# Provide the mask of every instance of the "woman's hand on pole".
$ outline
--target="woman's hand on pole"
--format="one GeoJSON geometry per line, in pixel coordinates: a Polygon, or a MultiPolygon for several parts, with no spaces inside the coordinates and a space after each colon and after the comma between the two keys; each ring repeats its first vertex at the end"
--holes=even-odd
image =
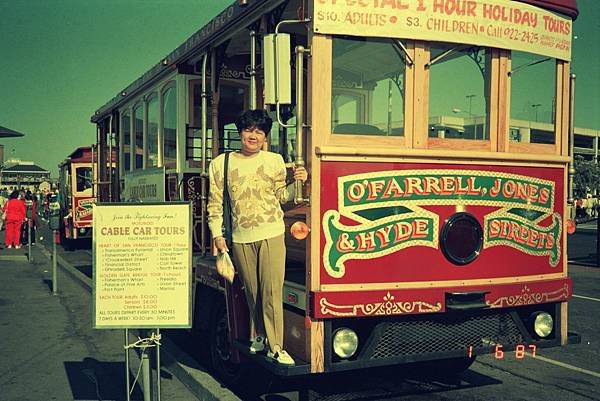
{"type": "Polygon", "coordinates": [[[301,166],[297,166],[299,167],[294,167],[294,171],[293,169],[294,174],[294,178],[295,180],[299,180],[305,182],[308,178],[308,174],[305,168],[301,166]]]}

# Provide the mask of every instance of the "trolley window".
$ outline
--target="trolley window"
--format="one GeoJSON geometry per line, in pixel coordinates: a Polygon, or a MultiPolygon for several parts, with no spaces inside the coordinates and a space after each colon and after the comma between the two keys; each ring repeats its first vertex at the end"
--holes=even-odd
{"type": "Polygon", "coordinates": [[[123,171],[126,172],[130,170],[131,164],[131,124],[131,120],[129,112],[123,113],[121,127],[122,125],[122,139],[123,143],[122,160],[123,171]]]}
{"type": "Polygon", "coordinates": [[[143,108],[141,105],[135,108],[133,113],[134,119],[134,134],[135,141],[134,145],[135,157],[135,169],[140,169],[144,166],[142,163],[143,159],[143,108]]]}
{"type": "Polygon", "coordinates": [[[555,102],[556,96],[556,64],[555,59],[529,53],[513,51],[511,55],[510,90],[510,124],[512,128],[510,137],[510,141],[523,143],[556,144],[554,117],[556,106],[555,102]]]}
{"type": "Polygon", "coordinates": [[[75,171],[76,185],[76,192],[83,192],[89,189],[91,192],[93,177],[93,172],[91,166],[82,166],[80,167],[76,167],[75,171]]]}
{"type": "Polygon", "coordinates": [[[158,166],[158,97],[154,94],[147,102],[148,117],[147,134],[146,163],[146,167],[154,167],[158,166]]]}
{"type": "Polygon", "coordinates": [[[390,136],[404,136],[404,100],[405,66],[404,53],[397,43],[391,40],[336,37],[333,41],[332,84],[332,133],[337,134],[348,134],[390,136]]]}
{"type": "MultiPolygon", "coordinates": [[[[202,155],[201,153],[202,143],[202,84],[201,80],[194,80],[189,83],[189,92],[191,108],[190,123],[186,136],[186,157],[189,167],[200,167],[202,155]]],[[[207,101],[206,120],[206,132],[207,136],[206,149],[206,155],[207,161],[211,160],[213,152],[213,131],[212,127],[213,123],[213,118],[210,105],[212,100],[208,97],[207,101]]],[[[211,91],[207,88],[207,95],[210,96],[211,91]]],[[[207,79],[207,86],[210,84],[207,79]]]]}
{"type": "Polygon", "coordinates": [[[177,112],[176,99],[176,91],[175,87],[169,87],[164,91],[162,103],[163,107],[162,111],[163,115],[162,121],[163,123],[164,153],[163,151],[164,165],[167,168],[176,168],[176,117],[177,112]]]}
{"type": "Polygon", "coordinates": [[[486,122],[488,110],[489,94],[486,89],[490,80],[489,62],[491,57],[489,49],[478,47],[467,47],[454,44],[442,43],[435,43],[430,47],[429,78],[429,138],[436,138],[478,140],[489,140],[489,130],[486,122]]]}

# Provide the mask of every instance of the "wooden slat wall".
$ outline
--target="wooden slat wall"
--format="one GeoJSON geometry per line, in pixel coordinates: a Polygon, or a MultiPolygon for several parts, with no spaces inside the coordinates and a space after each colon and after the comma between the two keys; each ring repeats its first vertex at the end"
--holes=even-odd
{"type": "Polygon", "coordinates": [[[490,109],[487,116],[487,124],[489,132],[490,151],[494,152],[498,151],[499,143],[503,136],[507,136],[507,131],[500,131],[500,110],[503,109],[499,107],[500,101],[500,94],[502,90],[500,75],[500,67],[499,50],[493,49],[490,56],[491,60],[486,63],[491,70],[488,95],[489,99],[490,109]]]}
{"type": "Polygon", "coordinates": [[[511,65],[509,57],[510,53],[505,50],[498,50],[498,94],[497,111],[498,115],[497,138],[497,151],[502,152],[508,152],[509,146],[509,134],[510,102],[510,92],[509,88],[510,80],[508,75],[511,65]],[[499,107],[500,104],[506,104],[503,108],[499,107]]]}
{"type": "Polygon", "coordinates": [[[415,51],[414,60],[417,67],[413,69],[414,80],[413,105],[414,114],[413,129],[413,138],[412,147],[422,149],[427,147],[428,136],[429,94],[429,69],[423,69],[419,67],[429,62],[430,58],[430,54],[424,43],[416,41],[415,44],[415,51]]]}
{"type": "MultiPolygon", "coordinates": [[[[404,107],[404,141],[403,146],[407,146],[410,147],[414,140],[415,131],[414,122],[414,115],[413,111],[414,105],[414,101],[408,101],[408,99],[414,99],[414,94],[415,68],[414,62],[412,65],[406,67],[404,91],[405,91],[404,98],[405,98],[404,107]]],[[[409,56],[415,63],[415,46],[414,42],[409,42],[406,47],[409,56]]]]}
{"type": "Polygon", "coordinates": [[[564,156],[569,156],[569,133],[570,123],[569,119],[570,97],[570,63],[562,61],[559,61],[557,68],[557,76],[558,76],[556,109],[557,117],[557,127],[560,126],[560,133],[556,137],[562,139],[560,150],[560,154],[564,156]],[[559,123],[559,115],[563,116],[559,123]],[[557,102],[560,96],[561,102],[557,102]]]}
{"type": "MultiPolygon", "coordinates": [[[[320,182],[321,161],[315,152],[316,148],[323,145],[324,141],[332,135],[325,135],[321,133],[331,133],[331,106],[330,102],[332,89],[330,84],[332,71],[331,61],[332,41],[330,37],[312,34],[311,55],[309,59],[309,74],[308,97],[307,120],[311,126],[307,131],[307,138],[311,138],[312,143],[308,143],[311,154],[308,158],[309,169],[312,177],[316,177],[312,182],[316,184],[320,182]]],[[[309,334],[307,343],[310,347],[310,353],[311,373],[317,373],[324,372],[324,325],[322,321],[311,320],[308,314],[305,318],[305,327],[309,334]]],[[[320,236],[317,229],[309,237],[310,242],[307,247],[307,258],[310,262],[311,269],[306,271],[307,295],[320,287],[319,273],[320,265],[319,253],[320,247],[320,236]]],[[[321,192],[320,185],[311,185],[311,208],[313,212],[307,216],[311,227],[320,227],[320,202],[321,192]]],[[[307,315],[310,309],[307,307],[307,315]]]]}

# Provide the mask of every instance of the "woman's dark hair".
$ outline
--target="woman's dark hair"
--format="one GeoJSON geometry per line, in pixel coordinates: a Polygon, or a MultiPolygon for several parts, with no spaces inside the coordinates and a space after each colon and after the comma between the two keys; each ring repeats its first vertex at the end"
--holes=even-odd
{"type": "Polygon", "coordinates": [[[17,190],[15,190],[10,194],[9,199],[17,199],[19,195],[19,191],[17,190]]]}
{"type": "Polygon", "coordinates": [[[239,133],[246,129],[254,129],[256,128],[262,130],[267,136],[271,130],[272,124],[272,120],[269,116],[265,110],[259,109],[255,110],[248,110],[243,113],[239,116],[235,122],[236,127],[239,133]]]}

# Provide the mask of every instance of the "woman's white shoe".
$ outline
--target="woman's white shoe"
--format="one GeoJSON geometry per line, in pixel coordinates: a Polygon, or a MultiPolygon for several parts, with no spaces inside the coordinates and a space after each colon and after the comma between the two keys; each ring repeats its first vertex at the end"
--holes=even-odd
{"type": "Polygon", "coordinates": [[[282,365],[290,366],[294,366],[295,362],[291,356],[284,350],[280,350],[274,353],[268,351],[267,356],[273,359],[278,363],[282,365]]]}

